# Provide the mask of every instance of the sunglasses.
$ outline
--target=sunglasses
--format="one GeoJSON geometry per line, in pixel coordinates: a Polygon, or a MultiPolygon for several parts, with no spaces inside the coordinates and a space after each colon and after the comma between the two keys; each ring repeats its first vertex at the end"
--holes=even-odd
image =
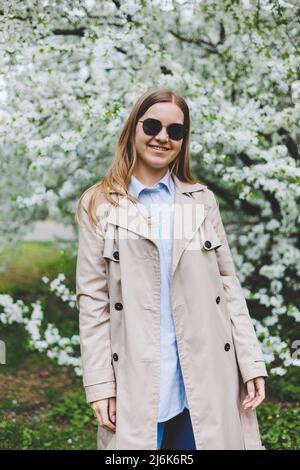
{"type": "MultiPolygon", "coordinates": [[[[184,126],[184,124],[177,123],[173,123],[166,127],[167,133],[170,139],[177,141],[183,139],[188,128],[184,126]]],[[[137,121],[143,123],[143,130],[146,135],[153,136],[157,135],[161,130],[163,126],[159,120],[151,118],[148,118],[143,121],[137,121]]]]}

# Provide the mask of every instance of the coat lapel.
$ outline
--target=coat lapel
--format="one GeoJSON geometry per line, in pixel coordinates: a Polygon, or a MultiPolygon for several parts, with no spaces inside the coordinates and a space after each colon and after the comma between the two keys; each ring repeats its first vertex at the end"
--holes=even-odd
{"type": "Polygon", "coordinates": [[[203,222],[207,214],[206,205],[197,201],[197,199],[193,193],[201,191],[207,187],[199,183],[192,184],[180,181],[175,175],[174,177],[176,188],[175,198],[174,217],[173,248],[173,257],[171,275],[171,280],[182,254],[200,226],[203,222]]]}
{"type": "Polygon", "coordinates": [[[148,221],[147,214],[143,205],[139,203],[135,204],[128,200],[126,196],[118,195],[117,200],[118,198],[119,206],[112,206],[107,219],[108,223],[121,227],[138,236],[146,238],[152,240],[150,230],[150,225],[148,221]]]}
{"type": "MultiPolygon", "coordinates": [[[[199,228],[205,219],[207,212],[207,207],[204,203],[199,203],[194,194],[208,187],[199,183],[192,184],[180,181],[174,174],[173,176],[175,183],[174,217],[173,238],[173,256],[171,276],[173,275],[182,254],[188,244],[193,238],[195,233],[199,228]]],[[[139,236],[150,240],[156,244],[151,234],[150,226],[144,206],[141,203],[135,204],[129,201],[125,196],[117,195],[119,205],[111,207],[107,220],[108,223],[121,227],[130,232],[129,236],[139,236]]]]}

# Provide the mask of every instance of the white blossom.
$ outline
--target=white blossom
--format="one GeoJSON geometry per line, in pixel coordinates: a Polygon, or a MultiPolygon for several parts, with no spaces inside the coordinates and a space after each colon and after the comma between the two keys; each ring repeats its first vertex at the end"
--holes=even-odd
{"type": "MultiPolygon", "coordinates": [[[[56,2],[54,9],[48,0],[40,2],[8,0],[3,2],[0,33],[0,76],[1,202],[2,230],[0,234],[0,248],[16,243],[31,227],[33,221],[48,217],[74,223],[75,203],[84,189],[104,175],[113,156],[119,132],[132,106],[141,93],[154,86],[165,86],[176,89],[184,95],[189,105],[191,117],[191,165],[199,177],[203,174],[209,189],[211,181],[228,195],[225,208],[221,207],[235,264],[247,298],[264,308],[266,313],[255,328],[265,338],[264,351],[270,364],[281,355],[286,365],[288,345],[280,340],[284,318],[288,316],[299,323],[299,301],[300,251],[298,246],[300,185],[300,171],[298,155],[300,102],[299,59],[299,23],[297,15],[298,0],[277,0],[280,10],[270,0],[233,2],[214,0],[164,0],[111,2],[106,0],[80,0],[56,2]],[[64,28],[74,32],[69,35],[58,34],[64,28]],[[264,27],[257,29],[257,17],[264,27]],[[291,299],[287,297],[286,290],[291,292],[291,299]]],[[[58,355],[67,348],[55,326],[47,327],[38,303],[28,306],[1,293],[0,323],[4,325],[19,323],[24,325],[35,349],[47,351],[56,360],[74,361],[72,354],[58,355]]],[[[75,309],[75,296],[65,284],[66,280],[61,274],[51,281],[45,275],[42,280],[59,299],[75,309]]],[[[75,334],[72,344],[79,343],[75,334]]]]}

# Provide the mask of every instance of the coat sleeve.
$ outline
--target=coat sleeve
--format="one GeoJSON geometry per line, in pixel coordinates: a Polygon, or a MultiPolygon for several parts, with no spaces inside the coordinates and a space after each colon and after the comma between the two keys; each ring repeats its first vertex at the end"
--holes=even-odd
{"type": "Polygon", "coordinates": [[[85,388],[87,403],[94,401],[116,396],[115,378],[111,361],[110,323],[109,297],[107,284],[106,265],[103,256],[104,236],[92,228],[88,220],[87,207],[87,195],[84,195],[80,209],[80,224],[78,230],[78,249],[76,269],[76,303],[79,310],[79,324],[80,344],[83,374],[83,383],[85,388]]]}
{"type": "Polygon", "coordinates": [[[234,264],[219,210],[219,204],[213,192],[211,190],[212,202],[208,215],[219,237],[222,244],[216,252],[218,266],[224,289],[226,301],[231,319],[233,339],[239,367],[244,383],[256,377],[263,376],[268,376],[261,347],[257,338],[253,324],[249,313],[244,295],[238,278],[236,274],[234,264]]]}

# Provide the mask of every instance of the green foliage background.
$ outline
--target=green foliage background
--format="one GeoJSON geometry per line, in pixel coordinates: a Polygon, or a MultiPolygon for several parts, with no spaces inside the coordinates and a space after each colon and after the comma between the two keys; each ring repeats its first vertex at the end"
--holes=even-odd
{"type": "MultiPolygon", "coordinates": [[[[97,426],[90,407],[86,402],[81,378],[75,376],[72,370],[59,366],[43,354],[31,351],[26,345],[28,337],[22,325],[0,326],[0,338],[5,338],[7,345],[7,365],[0,365],[0,449],[96,449],[96,438],[97,426]]],[[[20,242],[6,271],[0,275],[0,282],[5,292],[16,298],[24,298],[28,303],[37,298],[42,299],[46,309],[45,314],[48,321],[53,321],[67,335],[78,331],[78,321],[76,310],[71,309],[50,293],[40,280],[43,275],[53,278],[61,271],[65,272],[70,289],[75,289],[74,260],[71,250],[63,251],[54,243],[30,242],[20,242]]],[[[290,368],[288,377],[269,377],[266,383],[267,399],[257,410],[262,440],[267,449],[300,449],[300,392],[298,368],[290,368]]]]}

